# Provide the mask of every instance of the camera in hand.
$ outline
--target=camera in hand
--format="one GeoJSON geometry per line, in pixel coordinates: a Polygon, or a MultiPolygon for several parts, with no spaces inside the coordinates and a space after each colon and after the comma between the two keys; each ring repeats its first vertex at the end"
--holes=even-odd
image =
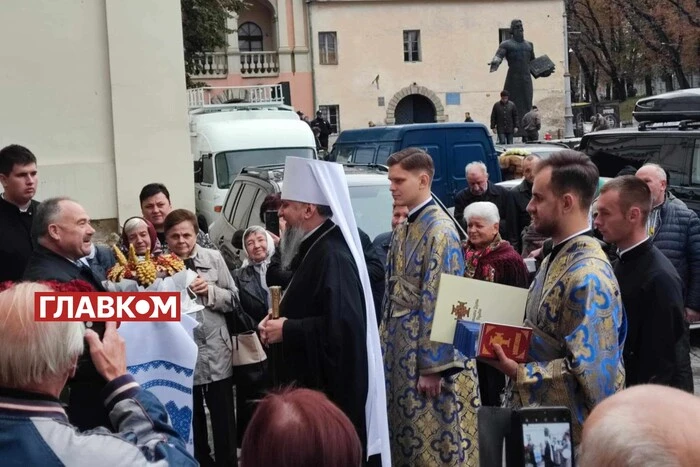
{"type": "Polygon", "coordinates": [[[266,230],[274,234],[279,237],[280,233],[280,228],[278,211],[274,210],[269,210],[265,212],[265,226],[266,230]]]}
{"type": "Polygon", "coordinates": [[[522,450],[522,467],[533,467],[542,465],[549,466],[574,466],[571,421],[570,411],[566,408],[551,407],[553,408],[525,408],[516,412],[519,428],[517,432],[519,434],[522,450]]]}

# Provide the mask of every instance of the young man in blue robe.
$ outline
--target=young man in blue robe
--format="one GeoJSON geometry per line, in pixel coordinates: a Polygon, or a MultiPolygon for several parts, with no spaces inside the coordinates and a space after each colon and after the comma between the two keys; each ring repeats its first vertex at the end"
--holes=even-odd
{"type": "Polygon", "coordinates": [[[599,177],[598,169],[586,155],[570,150],[563,150],[538,163],[536,167],[532,198],[527,207],[536,231],[553,239],[553,249],[543,262],[531,286],[526,305],[525,326],[533,328],[533,336],[529,351],[529,362],[521,364],[507,358],[499,346],[494,346],[499,359],[495,364],[510,380],[506,387],[506,404],[511,407],[566,406],[571,410],[574,446],[580,443],[583,422],[596,405],[609,396],[623,389],[625,376],[622,356],[626,325],[620,290],[612,268],[598,241],[593,237],[588,215],[599,177]]]}
{"type": "Polygon", "coordinates": [[[440,277],[442,273],[463,276],[464,260],[459,238],[454,223],[432,200],[430,188],[434,170],[432,159],[425,151],[415,148],[408,148],[390,156],[388,161],[392,195],[396,204],[408,206],[409,218],[394,229],[387,261],[386,290],[381,334],[384,357],[392,460],[394,466],[478,466],[476,427],[476,411],[480,404],[475,363],[460,356],[453,346],[429,341],[430,337],[440,277]]]}

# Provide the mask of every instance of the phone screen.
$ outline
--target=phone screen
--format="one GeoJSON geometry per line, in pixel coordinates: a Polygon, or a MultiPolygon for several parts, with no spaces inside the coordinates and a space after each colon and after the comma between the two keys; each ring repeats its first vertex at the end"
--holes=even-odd
{"type": "Polygon", "coordinates": [[[265,212],[265,228],[270,232],[278,236],[280,235],[279,218],[278,211],[274,210],[270,210],[265,212]]]}
{"type": "Polygon", "coordinates": [[[569,420],[549,412],[546,416],[539,414],[530,416],[521,414],[521,420],[523,447],[523,465],[528,466],[553,465],[573,466],[573,448],[571,440],[571,426],[569,420]]]}

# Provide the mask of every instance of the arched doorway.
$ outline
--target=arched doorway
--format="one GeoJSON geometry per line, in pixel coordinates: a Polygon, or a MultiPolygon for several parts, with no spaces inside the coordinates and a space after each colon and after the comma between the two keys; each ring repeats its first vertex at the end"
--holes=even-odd
{"type": "Polygon", "coordinates": [[[405,97],[398,102],[395,111],[396,124],[423,123],[431,123],[436,121],[436,109],[432,102],[425,96],[418,94],[413,94],[405,97]]]}
{"type": "Polygon", "coordinates": [[[448,120],[445,114],[444,107],[438,96],[428,88],[413,83],[413,84],[400,90],[392,97],[387,106],[385,123],[389,125],[405,123],[444,122],[448,120]],[[401,103],[401,109],[398,108],[401,103]]]}

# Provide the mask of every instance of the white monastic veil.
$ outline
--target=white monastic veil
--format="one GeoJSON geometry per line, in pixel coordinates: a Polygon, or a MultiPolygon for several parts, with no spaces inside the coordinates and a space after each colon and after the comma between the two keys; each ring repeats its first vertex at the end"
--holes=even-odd
{"type": "Polygon", "coordinates": [[[367,321],[368,391],[365,408],[367,436],[367,455],[381,454],[382,465],[386,467],[391,465],[385,382],[383,360],[370,281],[351,203],[346,179],[342,164],[294,157],[287,157],[282,192],[282,199],[330,206],[333,213],[332,221],[340,228],[357,265],[364,293],[367,321]]]}

